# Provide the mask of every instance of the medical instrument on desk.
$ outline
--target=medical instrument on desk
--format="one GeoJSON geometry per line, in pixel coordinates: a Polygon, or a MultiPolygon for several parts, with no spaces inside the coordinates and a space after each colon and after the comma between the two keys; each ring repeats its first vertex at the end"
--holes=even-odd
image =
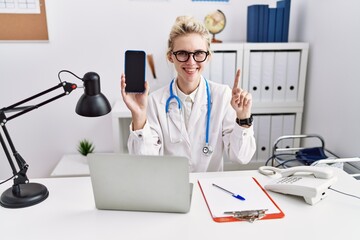
{"type": "MultiPolygon", "coordinates": [[[[205,145],[202,150],[203,154],[207,155],[207,156],[212,154],[213,150],[211,146],[209,144],[209,135],[210,125],[211,105],[211,95],[209,86],[208,81],[205,79],[207,98],[207,109],[206,128],[205,145]]],[[[174,99],[176,100],[180,114],[181,114],[181,111],[182,107],[181,102],[178,96],[176,96],[173,92],[173,88],[174,79],[173,79],[170,84],[170,95],[166,102],[165,109],[167,115],[167,119],[169,119],[169,108],[170,102],[174,99]]],[[[180,139],[176,141],[172,141],[173,138],[172,138],[170,129],[169,128],[170,139],[172,143],[176,143],[181,142],[181,139],[180,139]]],[[[181,125],[181,133],[182,131],[183,122],[181,125]]],[[[168,129],[169,127],[169,120],[168,122],[168,129]]],[[[181,138],[180,134],[177,135],[181,138]]],[[[182,119],[181,115],[179,119],[182,119]]]]}
{"type": "Polygon", "coordinates": [[[239,220],[243,220],[252,223],[257,220],[259,220],[266,216],[265,212],[269,210],[267,209],[260,209],[258,210],[253,210],[235,211],[230,211],[224,212],[224,214],[231,215],[235,218],[239,220]]]}
{"type": "Polygon", "coordinates": [[[306,203],[313,205],[325,198],[328,194],[328,189],[337,181],[337,177],[334,174],[334,170],[328,167],[320,167],[302,166],[294,167],[286,169],[281,169],[273,167],[267,166],[263,166],[259,168],[259,172],[265,175],[271,176],[275,176],[276,179],[271,181],[264,186],[265,189],[270,191],[299,196],[303,197],[306,203]]]}
{"type": "Polygon", "coordinates": [[[238,194],[236,194],[226,189],[224,189],[224,188],[217,185],[213,183],[212,186],[213,186],[227,193],[231,194],[234,198],[244,201],[245,199],[244,197],[238,194]]]}

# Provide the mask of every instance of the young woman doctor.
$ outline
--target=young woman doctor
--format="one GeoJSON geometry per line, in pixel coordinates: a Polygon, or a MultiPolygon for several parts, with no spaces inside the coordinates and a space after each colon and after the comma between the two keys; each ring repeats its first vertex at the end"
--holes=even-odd
{"type": "Polygon", "coordinates": [[[125,74],[121,75],[121,93],[124,101],[132,115],[132,120],[128,142],[128,149],[130,154],[155,155],[171,155],[184,156],[189,159],[189,168],[191,172],[223,171],[223,153],[225,152],[230,160],[245,164],[250,161],[256,149],[251,114],[252,98],[251,94],[239,88],[240,70],[237,71],[233,89],[206,79],[201,75],[211,56],[210,48],[211,36],[203,24],[191,17],[182,16],[177,18],[169,36],[167,56],[168,60],[174,64],[177,74],[176,78],[164,87],[155,91],[149,95],[149,86],[146,81],[145,86],[146,91],[142,94],[129,94],[125,92],[125,74]]]}

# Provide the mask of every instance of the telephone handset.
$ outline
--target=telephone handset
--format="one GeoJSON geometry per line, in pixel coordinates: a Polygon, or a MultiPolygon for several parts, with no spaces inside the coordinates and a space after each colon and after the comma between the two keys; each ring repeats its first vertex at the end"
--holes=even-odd
{"type": "Polygon", "coordinates": [[[267,166],[263,166],[259,168],[259,172],[265,175],[271,175],[276,178],[264,186],[266,190],[287,194],[300,196],[304,197],[306,203],[313,205],[323,199],[328,195],[328,188],[338,179],[334,175],[334,171],[329,167],[300,166],[286,169],[281,169],[274,167],[267,166]]]}

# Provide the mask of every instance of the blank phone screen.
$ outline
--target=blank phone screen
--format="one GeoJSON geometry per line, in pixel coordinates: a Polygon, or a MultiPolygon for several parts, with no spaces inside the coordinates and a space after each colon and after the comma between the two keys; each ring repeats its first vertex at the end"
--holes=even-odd
{"type": "Polygon", "coordinates": [[[125,68],[126,86],[125,90],[126,92],[135,93],[143,93],[145,90],[144,84],[145,82],[145,73],[146,55],[144,51],[131,50],[127,50],[125,53],[125,68]]]}

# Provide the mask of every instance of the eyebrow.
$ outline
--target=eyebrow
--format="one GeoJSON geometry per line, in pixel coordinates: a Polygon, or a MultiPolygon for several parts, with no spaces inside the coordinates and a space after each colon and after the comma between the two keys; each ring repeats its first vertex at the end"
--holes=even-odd
{"type": "Polygon", "coordinates": [[[183,49],[175,51],[173,49],[173,52],[185,51],[183,52],[198,52],[199,51],[206,52],[209,50],[198,49],[193,51],[181,50],[183,49]]]}

